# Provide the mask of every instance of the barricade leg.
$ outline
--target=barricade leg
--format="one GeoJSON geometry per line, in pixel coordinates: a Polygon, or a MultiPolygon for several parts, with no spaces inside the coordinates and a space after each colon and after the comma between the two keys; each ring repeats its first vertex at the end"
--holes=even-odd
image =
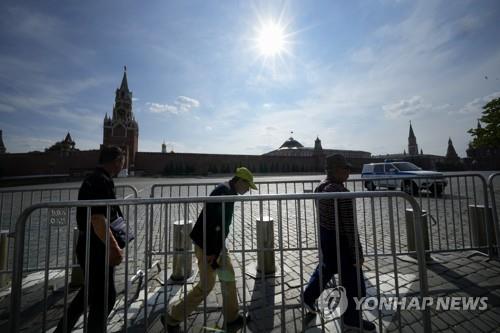
{"type": "Polygon", "coordinates": [[[471,221],[472,245],[475,247],[486,247],[489,249],[480,250],[481,252],[486,253],[490,252],[491,254],[495,254],[494,248],[497,243],[496,237],[494,231],[492,211],[491,207],[487,210],[484,205],[468,205],[471,213],[471,221]]]}
{"type": "Polygon", "coordinates": [[[173,255],[173,266],[171,279],[177,281],[181,281],[189,278],[192,274],[192,254],[190,253],[192,249],[192,244],[189,235],[192,229],[193,224],[191,220],[184,224],[184,220],[174,221],[173,228],[174,235],[173,238],[173,251],[180,252],[173,255]]]}
{"type": "MultiPolygon", "coordinates": [[[[9,231],[7,230],[1,230],[0,233],[0,271],[4,271],[7,270],[8,262],[8,245],[9,241],[8,239],[9,231]]],[[[0,274],[0,288],[2,288],[8,285],[9,281],[9,274],[0,274]]]]}
{"type": "MultiPolygon", "coordinates": [[[[407,242],[409,252],[416,252],[415,233],[414,213],[412,208],[407,208],[405,214],[406,220],[407,242]]],[[[422,214],[421,219],[423,227],[424,248],[427,252],[430,248],[429,243],[428,220],[427,217],[428,215],[426,210],[422,210],[422,214]]],[[[430,254],[426,253],[426,259],[427,261],[431,259],[430,254]]]]}
{"type": "Polygon", "coordinates": [[[275,265],[274,248],[274,221],[270,217],[266,216],[261,219],[256,219],[257,233],[257,271],[263,275],[275,273],[276,269],[275,265]]]}

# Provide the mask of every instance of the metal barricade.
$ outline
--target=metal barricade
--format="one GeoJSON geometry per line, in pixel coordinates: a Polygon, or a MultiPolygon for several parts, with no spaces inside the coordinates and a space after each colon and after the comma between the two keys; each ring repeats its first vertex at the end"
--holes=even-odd
{"type": "MultiPolygon", "coordinates": [[[[215,186],[222,182],[205,182],[203,183],[184,183],[162,184],[153,184],[151,188],[150,195],[151,198],[191,197],[208,196],[215,186]]],[[[274,181],[255,181],[255,185],[257,186],[257,190],[250,189],[250,194],[277,194],[300,193],[311,193],[319,183],[322,176],[318,176],[318,180],[310,180],[274,181]]]]}
{"type": "MultiPolygon", "coordinates": [[[[125,253],[124,264],[117,267],[116,276],[118,298],[107,322],[110,331],[126,331],[130,328],[147,331],[167,309],[166,304],[171,304],[177,299],[186,299],[189,284],[198,280],[195,274],[181,282],[169,280],[175,256],[193,254],[191,249],[176,250],[173,245],[173,224],[177,221],[195,221],[200,218],[206,231],[208,205],[219,205],[224,213],[229,206],[230,215],[222,214],[222,234],[225,234],[226,218],[232,218],[228,239],[225,245],[231,256],[235,274],[232,278],[241,297],[240,309],[257,319],[251,331],[267,331],[275,326],[276,319],[282,331],[298,331],[306,318],[304,305],[301,300],[308,277],[318,262],[317,256],[323,258],[321,234],[317,218],[321,201],[334,202],[336,220],[338,220],[339,208],[346,201],[353,202],[352,211],[355,225],[356,253],[361,245],[367,269],[363,282],[358,276],[357,285],[369,284],[367,294],[376,299],[389,294],[399,298],[408,294],[423,300],[428,294],[427,278],[420,208],[416,199],[403,192],[369,192],[201,197],[193,198],[166,198],[101,201],[41,203],[25,209],[16,223],[15,254],[11,300],[10,332],[18,332],[30,325],[30,329],[44,331],[56,325],[58,320],[63,318],[62,325],[68,325],[68,320],[64,315],[69,305],[69,276],[70,258],[71,212],[80,207],[102,206],[119,205],[126,211],[133,209],[138,212],[136,240],[132,241],[140,246],[142,263],[149,259],[149,230],[155,226],[155,232],[162,240],[152,255],[159,258],[159,266],[164,271],[156,274],[145,269],[140,292],[130,296],[132,282],[130,244],[125,253]],[[26,230],[30,217],[38,215],[42,211],[46,246],[44,252],[46,259],[51,255],[52,232],[65,234],[65,265],[60,267],[46,260],[44,273],[39,282],[42,286],[38,300],[30,293],[30,301],[40,305],[39,312],[28,311],[23,288],[34,281],[25,278],[26,230]],[[414,210],[414,216],[417,265],[405,267],[404,284],[398,267],[401,263],[397,253],[396,221],[405,217],[395,215],[395,210],[403,202],[414,210]],[[265,215],[274,220],[274,248],[258,247],[259,241],[249,235],[256,227],[257,219],[263,220],[265,215]],[[276,269],[271,277],[257,271],[258,251],[274,251],[276,269]],[[54,278],[64,281],[64,295],[49,293],[49,286],[54,278]],[[381,287],[389,277],[393,283],[391,291],[381,287]],[[390,251],[383,250],[383,242],[389,243],[390,251]],[[363,211],[357,209],[363,204],[369,206],[363,211]],[[408,283],[413,285],[411,292],[408,288],[408,283]],[[383,224],[387,231],[380,229],[383,224]]],[[[225,307],[215,306],[205,298],[198,310],[202,315],[182,319],[185,330],[199,331],[204,328],[222,327],[226,324],[218,313],[223,312],[223,319],[229,310],[225,307]]],[[[382,330],[388,325],[399,331],[406,326],[405,312],[398,308],[392,313],[397,320],[386,322],[380,309],[374,313],[363,311],[364,315],[382,330]]],[[[431,331],[429,309],[411,311],[413,316],[417,316],[427,332],[431,331]]],[[[222,271],[217,273],[220,279],[226,281],[224,271],[230,257],[223,253],[219,261],[222,271]]],[[[321,303],[326,316],[334,316],[330,298],[321,303]]],[[[318,323],[323,328],[343,324],[334,318],[318,323]]],[[[89,328],[86,321],[89,315],[84,311],[84,320],[76,324],[86,332],[89,328]]],[[[218,300],[229,298],[227,290],[215,291],[218,300]]],[[[203,248],[195,249],[194,254],[207,253],[205,235],[203,248]]],[[[85,279],[89,281],[89,260],[86,260],[85,279]]],[[[338,266],[339,283],[345,268],[338,266]]],[[[87,223],[87,246],[89,242],[90,219],[87,223]]],[[[320,269],[319,280],[328,279],[320,269]]],[[[84,288],[86,310],[89,295],[84,288]]],[[[106,256],[111,250],[106,240],[106,256]]],[[[339,227],[334,235],[339,242],[339,227]]],[[[203,258],[197,265],[207,265],[203,258]]],[[[104,300],[110,290],[106,289],[103,294],[104,300]]],[[[337,258],[342,250],[337,245],[337,258]]]]}
{"type": "MultiPolygon", "coordinates": [[[[363,179],[360,185],[370,190],[383,189],[400,189],[415,197],[422,209],[426,211],[428,215],[429,240],[430,246],[429,253],[465,251],[479,251],[478,253],[488,253],[491,257],[495,252],[496,247],[498,251],[498,244],[495,244],[493,235],[497,234],[495,225],[488,222],[488,214],[475,214],[476,208],[483,207],[487,212],[490,208],[490,201],[487,182],[483,175],[478,173],[461,173],[459,174],[445,174],[444,177],[439,176],[405,177],[377,178],[363,179]],[[483,243],[475,241],[475,235],[478,228],[485,229],[484,238],[487,240],[483,243]]],[[[404,232],[400,232],[400,236],[404,236],[404,232]]],[[[400,246],[402,252],[405,248],[400,246]]],[[[398,229],[402,229],[398,224],[398,229]]]]}
{"type": "MultiPolygon", "coordinates": [[[[346,183],[347,188],[351,191],[391,190],[395,189],[405,191],[416,199],[421,207],[428,214],[429,248],[428,253],[454,252],[461,251],[476,251],[492,255],[494,248],[498,248],[491,235],[497,234],[496,230],[491,230],[487,215],[480,215],[480,221],[474,221],[474,209],[479,206],[496,208],[489,197],[487,181],[483,175],[478,173],[462,173],[458,174],[446,174],[442,177],[438,176],[374,178],[349,179],[346,183]],[[479,224],[484,226],[486,243],[478,243],[474,241],[475,228],[479,224]],[[447,185],[442,185],[443,179],[447,185]]],[[[318,175],[318,180],[268,181],[256,181],[257,189],[250,194],[274,194],[309,193],[314,190],[324,176],[318,175]]],[[[188,197],[208,195],[217,184],[216,182],[197,184],[190,183],[170,184],[156,184],[151,187],[150,197],[188,197]]],[[[149,241],[151,254],[158,247],[162,239],[157,230],[159,226],[153,225],[150,229],[149,241]]],[[[398,239],[403,241],[406,237],[406,227],[398,222],[396,228],[398,239]]],[[[408,250],[405,242],[398,241],[396,249],[399,254],[405,254],[408,250]]],[[[403,203],[396,207],[396,216],[404,215],[407,205],[403,203]]],[[[364,217],[367,213],[366,203],[361,202],[358,209],[364,217]]],[[[287,231],[292,226],[288,224],[284,233],[287,241],[291,241],[287,231]]],[[[200,208],[191,207],[194,216],[200,208]]],[[[384,244],[383,251],[389,251],[388,244],[384,244]]],[[[253,232],[248,236],[253,239],[257,236],[253,232]]],[[[249,214],[253,215],[257,212],[252,208],[249,214]]],[[[361,229],[366,230],[370,227],[362,225],[361,229]]],[[[157,217],[162,218],[163,214],[159,211],[157,217]]]]}
{"type": "Polygon", "coordinates": [[[496,234],[497,255],[500,256],[500,221],[499,212],[498,208],[500,204],[500,196],[496,196],[496,192],[500,192],[500,186],[495,187],[495,180],[496,178],[500,179],[500,172],[497,172],[490,175],[488,179],[488,185],[491,201],[491,208],[492,214],[493,224],[496,229],[496,234]]]}
{"type": "MultiPolygon", "coordinates": [[[[5,190],[0,190],[0,230],[8,231],[9,235],[7,240],[8,246],[3,247],[7,253],[1,253],[6,259],[5,266],[0,268],[0,281],[12,273],[12,256],[14,244],[13,238],[15,223],[23,210],[38,203],[77,200],[79,187],[70,186],[72,187],[62,187],[31,189],[5,190]]],[[[26,229],[27,244],[25,266],[24,270],[34,272],[39,271],[44,269],[45,263],[40,259],[44,250],[43,238],[40,235],[44,232],[42,222],[45,217],[40,210],[38,216],[30,216],[26,229]]],[[[117,199],[138,198],[138,192],[135,187],[127,184],[115,186],[117,199]]],[[[58,233],[55,242],[57,249],[56,254],[50,259],[62,264],[59,258],[65,252],[65,245],[64,240],[58,233]]],[[[127,212],[127,217],[136,221],[137,216],[137,212],[133,211],[127,212]]]]}

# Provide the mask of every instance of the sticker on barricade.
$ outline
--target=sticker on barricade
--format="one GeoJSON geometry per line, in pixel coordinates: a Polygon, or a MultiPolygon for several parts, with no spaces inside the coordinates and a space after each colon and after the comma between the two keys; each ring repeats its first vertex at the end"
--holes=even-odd
{"type": "Polygon", "coordinates": [[[68,222],[68,212],[67,208],[50,208],[49,211],[49,225],[52,226],[66,226],[68,222]]]}

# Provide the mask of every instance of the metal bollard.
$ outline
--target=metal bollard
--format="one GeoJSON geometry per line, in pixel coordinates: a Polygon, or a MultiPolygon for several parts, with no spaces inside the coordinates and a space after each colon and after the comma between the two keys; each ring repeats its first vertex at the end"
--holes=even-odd
{"type": "Polygon", "coordinates": [[[174,221],[173,228],[173,250],[177,252],[182,252],[187,251],[184,253],[176,253],[173,257],[173,266],[172,273],[170,278],[175,281],[185,280],[191,276],[192,272],[192,253],[189,252],[192,250],[192,243],[189,235],[192,229],[193,223],[190,219],[184,224],[184,220],[174,221]]]}
{"type": "MultiPolygon", "coordinates": [[[[408,252],[416,251],[415,236],[414,214],[412,208],[407,208],[405,213],[406,221],[407,242],[408,246],[408,252]]],[[[429,243],[428,220],[428,215],[426,210],[422,210],[422,215],[421,220],[423,227],[423,231],[424,247],[425,251],[430,249],[429,243]]],[[[429,253],[426,253],[426,260],[430,260],[431,258],[429,253]]]]}
{"type": "Polygon", "coordinates": [[[75,227],[73,233],[73,253],[72,264],[74,265],[78,265],[78,266],[73,266],[71,270],[71,274],[70,287],[75,288],[83,286],[84,282],[84,276],[80,266],[79,267],[78,262],[76,252],[77,240],[78,242],[79,234],[80,232],[78,228],[75,227]]]}
{"type": "Polygon", "coordinates": [[[472,245],[475,247],[488,247],[488,249],[483,249],[480,250],[481,252],[488,253],[488,250],[496,246],[497,242],[494,231],[492,211],[489,207],[486,218],[487,222],[487,226],[484,222],[485,217],[486,213],[486,209],[484,205],[468,205],[471,213],[471,221],[472,245]],[[490,238],[488,240],[487,234],[490,238]]]}
{"type": "Polygon", "coordinates": [[[267,216],[264,216],[262,220],[258,219],[256,220],[257,234],[257,272],[264,274],[268,274],[275,273],[276,269],[275,265],[274,248],[274,220],[267,216]]]}
{"type": "MultiPolygon", "coordinates": [[[[7,271],[8,259],[7,255],[8,251],[8,247],[9,239],[8,241],[9,230],[0,230],[0,272],[2,271],[7,271]]],[[[2,288],[8,285],[9,281],[10,274],[4,273],[0,273],[0,288],[2,288]]]]}

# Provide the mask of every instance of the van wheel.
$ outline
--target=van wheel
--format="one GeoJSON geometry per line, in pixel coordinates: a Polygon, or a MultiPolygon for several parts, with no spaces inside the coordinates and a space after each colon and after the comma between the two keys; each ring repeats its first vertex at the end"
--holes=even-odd
{"type": "Polygon", "coordinates": [[[371,181],[366,181],[365,184],[365,188],[369,191],[374,191],[376,189],[376,185],[371,181]]]}
{"type": "Polygon", "coordinates": [[[402,185],[400,189],[410,195],[417,195],[419,191],[418,185],[415,182],[411,181],[405,181],[402,185]]]}
{"type": "Polygon", "coordinates": [[[438,197],[442,195],[444,189],[442,185],[438,184],[433,184],[429,189],[432,195],[434,196],[438,196],[438,197]]]}

